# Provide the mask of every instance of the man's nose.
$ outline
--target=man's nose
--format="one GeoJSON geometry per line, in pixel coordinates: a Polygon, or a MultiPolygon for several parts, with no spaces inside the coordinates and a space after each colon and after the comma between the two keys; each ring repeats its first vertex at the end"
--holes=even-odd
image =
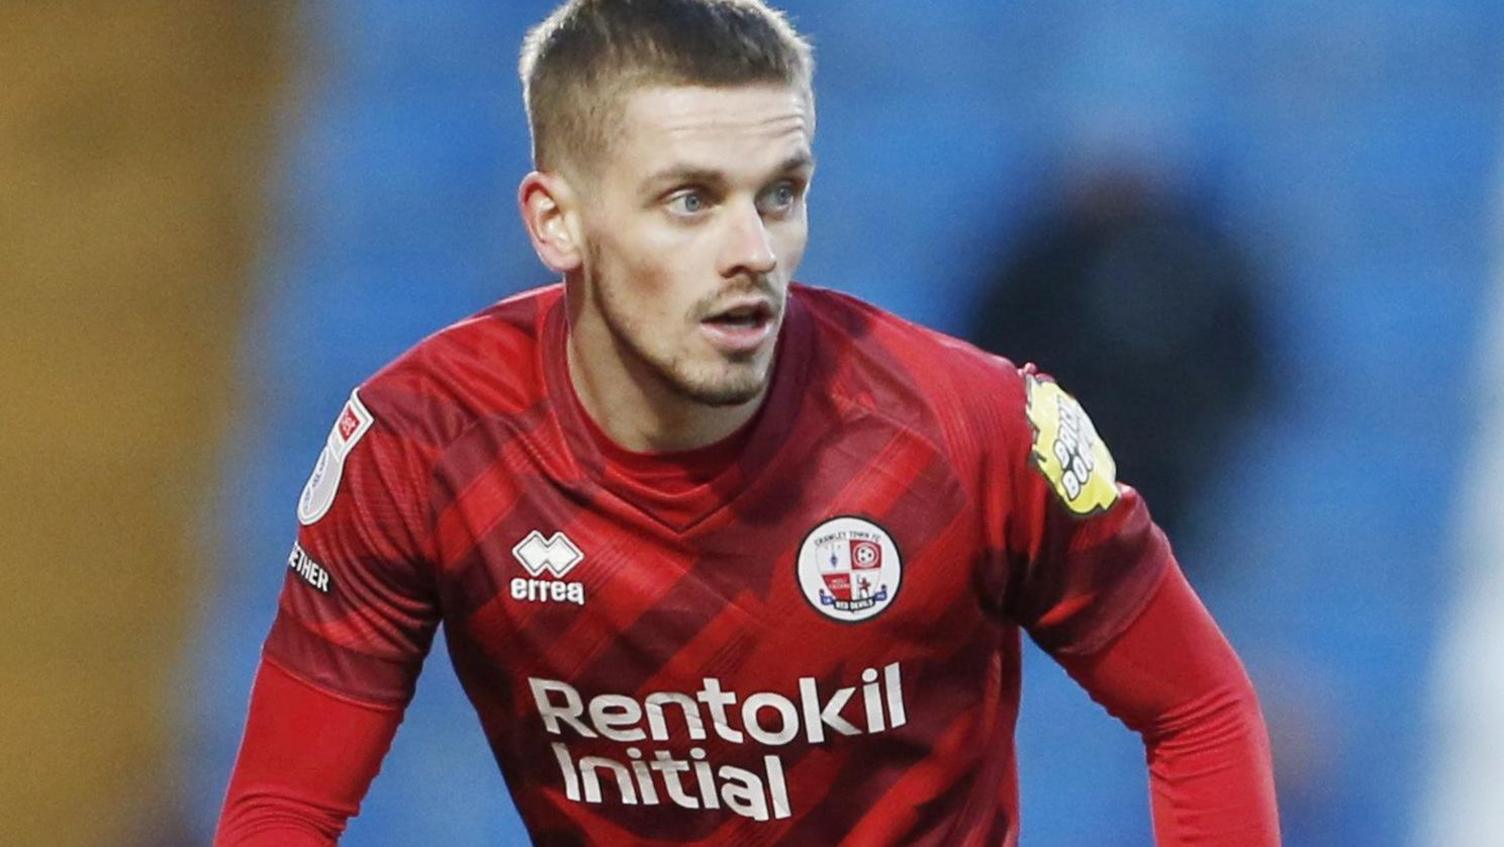
{"type": "Polygon", "coordinates": [[[777,266],[777,259],[766,224],[753,202],[737,207],[729,222],[719,268],[722,277],[730,278],[742,275],[761,276],[769,273],[777,266]]]}

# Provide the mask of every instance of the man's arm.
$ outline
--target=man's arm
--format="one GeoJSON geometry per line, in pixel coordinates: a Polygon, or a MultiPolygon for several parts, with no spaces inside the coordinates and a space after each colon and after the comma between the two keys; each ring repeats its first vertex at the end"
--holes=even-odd
{"type": "Polygon", "coordinates": [[[264,657],[255,681],[244,737],[230,782],[214,842],[215,847],[329,847],[335,844],[349,817],[354,816],[391,742],[403,713],[402,708],[367,705],[328,693],[300,679],[264,657]]]}
{"type": "Polygon", "coordinates": [[[1268,736],[1252,685],[1234,651],[1177,567],[1172,566],[1139,616],[1106,647],[1087,655],[1056,654],[1056,659],[1093,699],[1142,736],[1147,751],[1156,842],[1161,847],[1200,845],[1279,845],[1280,839],[1268,736]]]}
{"type": "Polygon", "coordinates": [[[1021,626],[1103,706],[1143,737],[1148,754],[1155,827],[1159,845],[1277,845],[1279,837],[1268,741],[1253,689],[1237,657],[1180,572],[1167,541],[1135,488],[1117,482],[1115,460],[1082,407],[1053,380],[1028,364],[1004,379],[993,423],[1006,446],[1007,497],[993,504],[1003,531],[1000,547],[1007,552],[1004,584],[996,592],[1004,615],[1021,626]]]}
{"type": "Polygon", "coordinates": [[[278,612],[264,645],[239,756],[231,779],[215,843],[225,845],[332,845],[355,813],[394,736],[435,633],[439,616],[429,550],[424,443],[392,428],[381,391],[364,386],[344,405],[298,503],[299,537],[288,556],[278,612]]]}

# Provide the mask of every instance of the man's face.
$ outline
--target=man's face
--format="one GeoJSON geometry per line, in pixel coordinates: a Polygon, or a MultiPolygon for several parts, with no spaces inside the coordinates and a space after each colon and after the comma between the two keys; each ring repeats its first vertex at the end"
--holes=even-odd
{"type": "Polygon", "coordinates": [[[746,86],[725,88],[647,87],[625,95],[622,131],[598,164],[583,201],[585,308],[609,333],[613,354],[629,359],[628,370],[658,381],[683,398],[714,406],[740,405],[758,397],[767,382],[791,277],[802,256],[807,237],[806,191],[812,172],[812,113],[803,91],[790,86],[746,86]]]}

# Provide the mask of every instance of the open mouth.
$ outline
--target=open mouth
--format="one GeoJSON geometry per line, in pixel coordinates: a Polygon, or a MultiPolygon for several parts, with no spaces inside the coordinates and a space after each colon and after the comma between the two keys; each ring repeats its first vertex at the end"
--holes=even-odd
{"type": "Polygon", "coordinates": [[[713,314],[706,318],[705,322],[731,329],[753,329],[769,322],[773,318],[772,308],[765,302],[759,302],[740,305],[713,314]]]}
{"type": "Polygon", "coordinates": [[[702,331],[713,346],[727,354],[740,356],[755,353],[770,338],[775,322],[776,314],[771,304],[764,299],[747,299],[732,304],[708,315],[701,322],[702,331]]]}

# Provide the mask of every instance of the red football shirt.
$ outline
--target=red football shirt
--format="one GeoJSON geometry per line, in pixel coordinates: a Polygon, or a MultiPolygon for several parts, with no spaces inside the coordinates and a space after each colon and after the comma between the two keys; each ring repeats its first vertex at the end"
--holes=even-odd
{"type": "Polygon", "coordinates": [[[1013,843],[1018,805],[1013,735],[1019,696],[1021,627],[1056,655],[1085,655],[1105,645],[1139,613],[1172,559],[1134,490],[1115,484],[1111,458],[1077,404],[1046,378],[835,292],[794,285],[764,409],[736,438],[737,449],[681,457],[686,473],[665,479],[627,461],[601,437],[574,397],[565,366],[566,318],[561,286],[519,295],[426,340],[360,387],[340,415],[299,504],[300,530],[266,657],[329,693],[373,704],[405,704],[438,624],[523,819],[538,843],[934,844],[1013,843]]]}

